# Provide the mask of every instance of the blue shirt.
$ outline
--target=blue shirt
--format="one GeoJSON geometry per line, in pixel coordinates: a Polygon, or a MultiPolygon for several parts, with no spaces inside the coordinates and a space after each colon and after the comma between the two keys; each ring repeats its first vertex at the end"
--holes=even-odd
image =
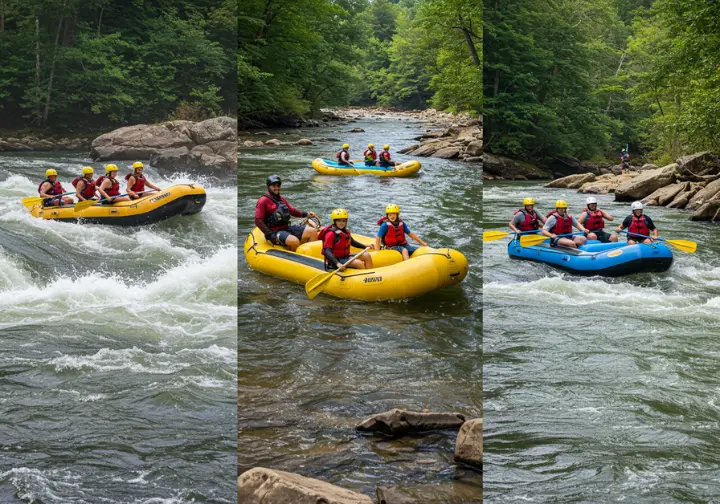
{"type": "MultiPolygon", "coordinates": [[[[383,222],[377,234],[378,237],[383,238],[388,232],[388,226],[387,222],[383,222]]],[[[406,235],[409,235],[411,232],[409,228],[404,221],[402,224],[406,235]]]]}

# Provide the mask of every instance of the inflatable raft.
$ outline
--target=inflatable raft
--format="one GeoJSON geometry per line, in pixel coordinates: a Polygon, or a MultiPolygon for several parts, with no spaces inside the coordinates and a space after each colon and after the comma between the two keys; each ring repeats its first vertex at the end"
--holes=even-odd
{"type": "MultiPolygon", "coordinates": [[[[448,286],[460,283],[468,274],[468,263],[464,254],[452,249],[436,249],[421,246],[408,261],[403,261],[400,252],[385,250],[371,252],[374,268],[367,270],[348,269],[342,273],[333,276],[326,284],[324,292],[336,297],[373,301],[412,298],[448,286]]],[[[256,227],[248,236],[244,245],[244,252],[247,263],[254,270],[276,277],[303,284],[319,274],[325,272],[324,262],[321,256],[321,241],[303,244],[294,252],[268,242],[260,230],[256,227]]],[[[364,244],[375,243],[373,238],[353,234],[354,238],[364,244]]],[[[355,254],[361,250],[352,248],[351,253],[355,254]]]]}
{"type": "Polygon", "coordinates": [[[177,215],[192,215],[201,211],[206,201],[206,193],[202,186],[195,184],[180,184],[157,192],[153,192],[136,200],[130,201],[124,201],[109,205],[99,203],[86,208],[78,212],[74,212],[74,206],[54,207],[44,207],[39,204],[29,209],[33,217],[71,222],[130,226],[148,224],[164,220],[177,215]]]}
{"type": "Polygon", "coordinates": [[[629,245],[625,242],[609,243],[602,243],[597,240],[588,240],[587,244],[578,248],[562,247],[550,247],[549,239],[537,245],[523,248],[518,240],[512,240],[508,246],[508,253],[511,258],[541,262],[576,274],[589,276],[596,275],[612,277],[644,272],[663,272],[668,270],[673,262],[673,254],[668,246],[657,242],[649,245],[641,244],[629,245]]]}
{"type": "Polygon", "coordinates": [[[330,160],[318,158],[312,161],[313,168],[318,172],[325,175],[362,175],[369,174],[384,177],[406,177],[417,173],[421,167],[421,163],[415,160],[406,162],[393,167],[366,166],[363,160],[353,160],[355,167],[340,166],[335,162],[330,160]]]}

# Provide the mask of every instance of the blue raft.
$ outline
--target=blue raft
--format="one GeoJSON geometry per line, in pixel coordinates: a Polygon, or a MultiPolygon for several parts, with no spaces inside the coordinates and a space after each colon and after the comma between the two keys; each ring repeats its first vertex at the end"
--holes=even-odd
{"type": "Polygon", "coordinates": [[[668,270],[673,262],[673,253],[667,245],[657,242],[648,245],[644,244],[629,245],[625,242],[609,243],[602,243],[597,240],[588,240],[587,244],[579,248],[561,247],[551,247],[548,240],[537,245],[528,247],[522,247],[517,239],[513,239],[508,246],[508,253],[511,258],[541,262],[579,275],[592,276],[596,275],[613,277],[645,272],[663,272],[668,270]]]}

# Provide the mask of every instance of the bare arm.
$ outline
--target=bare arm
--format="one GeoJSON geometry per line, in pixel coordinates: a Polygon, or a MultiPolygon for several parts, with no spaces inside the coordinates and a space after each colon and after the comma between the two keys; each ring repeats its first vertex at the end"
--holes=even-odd
{"type": "Polygon", "coordinates": [[[413,232],[411,232],[410,231],[409,236],[417,242],[424,246],[428,246],[426,242],[425,242],[418,236],[413,232]]]}
{"type": "Polygon", "coordinates": [[[601,210],[602,213],[605,219],[606,219],[609,221],[613,221],[614,219],[615,218],[603,210],[601,210]]]}

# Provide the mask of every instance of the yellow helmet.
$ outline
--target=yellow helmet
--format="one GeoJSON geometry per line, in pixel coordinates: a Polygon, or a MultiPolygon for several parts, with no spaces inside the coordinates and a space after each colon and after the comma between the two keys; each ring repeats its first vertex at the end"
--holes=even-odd
{"type": "Polygon", "coordinates": [[[534,205],[535,203],[534,199],[530,197],[526,197],[528,198],[524,198],[523,203],[524,206],[530,205],[534,205]]]}
{"type": "Polygon", "coordinates": [[[90,174],[94,174],[94,170],[92,167],[88,166],[82,168],[82,174],[85,175],[90,174]]]}
{"type": "Polygon", "coordinates": [[[396,213],[399,214],[400,212],[400,208],[398,205],[394,204],[390,204],[388,205],[387,205],[385,210],[386,214],[392,213],[396,213]]]}
{"type": "Polygon", "coordinates": [[[57,176],[57,171],[54,169],[47,169],[45,173],[46,177],[55,176],[57,176]]]}
{"type": "Polygon", "coordinates": [[[333,222],[338,219],[348,219],[348,214],[347,210],[343,209],[336,209],[331,212],[331,219],[333,222]]]}
{"type": "Polygon", "coordinates": [[[370,148],[374,148],[374,144],[371,143],[366,147],[370,148]]]}
{"type": "Polygon", "coordinates": [[[386,144],[383,146],[384,150],[388,150],[390,149],[390,145],[386,144]]]}
{"type": "Polygon", "coordinates": [[[560,208],[567,209],[568,206],[566,201],[564,200],[557,200],[555,206],[556,208],[560,208]]]}
{"type": "Polygon", "coordinates": [[[106,165],[105,170],[106,168],[106,174],[108,174],[113,171],[117,171],[119,170],[117,166],[114,164],[108,164],[110,165],[106,165]]]}
{"type": "Polygon", "coordinates": [[[345,143],[344,145],[343,143],[343,149],[349,149],[350,145],[349,147],[349,144],[345,143]]]}
{"type": "Polygon", "coordinates": [[[132,166],[133,170],[140,168],[144,168],[144,164],[143,163],[138,161],[139,162],[135,162],[132,166]]]}

